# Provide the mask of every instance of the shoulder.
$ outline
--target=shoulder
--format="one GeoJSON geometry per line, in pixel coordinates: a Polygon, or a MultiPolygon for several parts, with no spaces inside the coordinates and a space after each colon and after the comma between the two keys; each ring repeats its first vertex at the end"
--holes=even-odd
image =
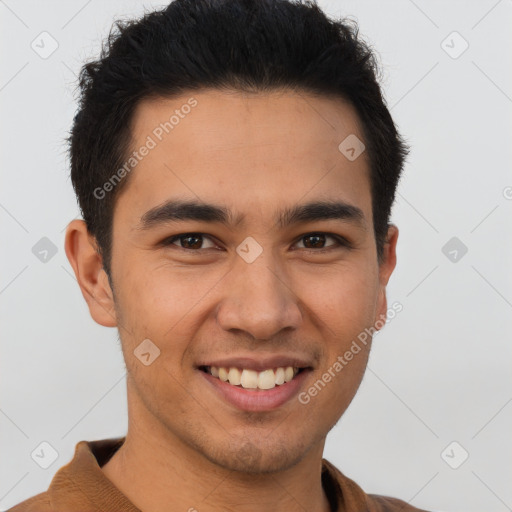
{"type": "Polygon", "coordinates": [[[380,512],[429,512],[423,509],[419,509],[400,499],[386,496],[377,495],[369,494],[367,496],[367,500],[372,506],[371,511],[380,512]]]}
{"type": "Polygon", "coordinates": [[[338,502],[344,506],[343,510],[352,511],[366,510],[364,512],[429,512],[425,510],[417,508],[400,499],[386,496],[365,493],[361,487],[356,482],[345,475],[335,465],[323,458],[323,465],[325,469],[325,473],[330,474],[333,478],[327,486],[327,491],[331,494],[335,495],[338,502]]]}
{"type": "Polygon", "coordinates": [[[52,512],[53,510],[47,492],[43,492],[25,500],[22,502],[7,510],[6,512],[52,512]]]}

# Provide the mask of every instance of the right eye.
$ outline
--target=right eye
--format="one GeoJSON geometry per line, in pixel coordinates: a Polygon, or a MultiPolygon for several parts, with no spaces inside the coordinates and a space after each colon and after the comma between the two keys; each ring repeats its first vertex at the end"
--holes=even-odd
{"type": "MultiPolygon", "coordinates": [[[[162,243],[164,246],[175,245],[179,245],[174,243],[177,242],[182,245],[178,248],[195,252],[202,248],[205,249],[204,247],[201,247],[204,239],[212,239],[207,235],[200,233],[186,233],[173,236],[164,240],[162,243]]],[[[206,247],[206,249],[216,247],[214,244],[209,247],[206,247]]]]}

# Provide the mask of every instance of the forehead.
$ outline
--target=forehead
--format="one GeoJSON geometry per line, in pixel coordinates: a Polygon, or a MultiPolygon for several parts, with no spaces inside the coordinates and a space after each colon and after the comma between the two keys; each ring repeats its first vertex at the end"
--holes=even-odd
{"type": "Polygon", "coordinates": [[[138,162],[131,172],[129,182],[120,195],[115,209],[129,215],[133,224],[148,210],[174,197],[224,204],[239,212],[250,210],[254,216],[273,215],[279,204],[291,204],[312,199],[340,200],[357,205],[364,211],[371,203],[367,154],[363,152],[358,159],[350,161],[340,149],[340,145],[351,136],[363,140],[362,130],[354,108],[345,101],[286,91],[252,94],[230,91],[205,90],[171,98],[157,98],[142,101],[136,109],[132,122],[132,150],[138,152],[138,162]]]}

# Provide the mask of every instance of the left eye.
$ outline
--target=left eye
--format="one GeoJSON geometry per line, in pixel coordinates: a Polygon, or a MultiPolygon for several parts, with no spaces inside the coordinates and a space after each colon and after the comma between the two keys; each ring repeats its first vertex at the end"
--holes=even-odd
{"type": "MultiPolygon", "coordinates": [[[[295,244],[303,243],[304,247],[298,247],[302,249],[317,251],[326,250],[337,247],[348,246],[348,243],[342,238],[338,236],[325,233],[308,233],[310,234],[303,235],[295,244]],[[326,240],[331,238],[335,243],[325,247],[326,240]],[[309,241],[304,244],[308,239],[309,241]]],[[[202,233],[188,233],[174,236],[163,241],[163,245],[178,245],[174,242],[179,242],[182,249],[195,251],[202,249],[214,248],[217,245],[212,242],[212,238],[202,233]],[[210,240],[210,247],[203,247],[203,240],[210,240]]]]}
{"type": "Polygon", "coordinates": [[[329,246],[327,246],[327,249],[334,246],[338,246],[347,245],[342,243],[341,238],[336,236],[323,233],[313,233],[302,236],[297,243],[306,240],[313,240],[309,243],[312,247],[303,247],[308,250],[313,249],[326,249],[326,247],[319,247],[319,245],[325,245],[325,241],[329,238],[334,240],[336,244],[332,244],[329,246]]]}

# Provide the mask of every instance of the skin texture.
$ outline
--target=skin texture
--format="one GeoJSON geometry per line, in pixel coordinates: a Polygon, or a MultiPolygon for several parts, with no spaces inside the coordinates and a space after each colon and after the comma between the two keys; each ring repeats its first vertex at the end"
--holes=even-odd
{"type": "Polygon", "coordinates": [[[366,368],[370,342],[306,405],[295,397],[272,412],[242,412],[222,399],[195,366],[202,360],[241,355],[259,356],[276,354],[297,355],[311,362],[312,369],[300,391],[307,390],[347,350],[360,332],[372,326],[386,314],[386,285],[396,263],[397,227],[390,226],[383,260],[379,265],[374,237],[367,153],[350,162],[337,146],[351,133],[364,140],[353,107],[340,100],[287,91],[252,94],[229,91],[204,90],[177,98],[144,100],[137,108],[132,124],[133,148],[139,148],[156,127],[193,96],[199,104],[136,166],[117,200],[114,213],[111,290],[94,242],[82,220],[71,221],[66,232],[66,252],[94,320],[103,326],[118,327],[127,369],[129,425],[126,442],[102,470],[144,512],[172,510],[278,512],[296,510],[326,512],[330,509],[321,485],[321,462],[326,435],[348,407],[359,386],[366,368]],[[136,229],[144,212],[173,197],[219,204],[247,217],[232,227],[201,221],[170,222],[147,231],[136,229]],[[364,222],[329,219],[278,229],[274,215],[283,208],[315,200],[340,200],[362,209],[364,222]],[[162,351],[150,366],[143,365],[133,352],[148,337],[162,351]],[[250,265],[236,253],[237,246],[250,235],[264,250],[250,265]],[[171,236],[189,233],[207,234],[193,249],[185,249],[187,240],[165,246],[160,243],[171,236]],[[331,233],[347,238],[352,248],[337,246],[336,240],[326,236],[323,246],[304,236],[312,232],[331,233]]]}

